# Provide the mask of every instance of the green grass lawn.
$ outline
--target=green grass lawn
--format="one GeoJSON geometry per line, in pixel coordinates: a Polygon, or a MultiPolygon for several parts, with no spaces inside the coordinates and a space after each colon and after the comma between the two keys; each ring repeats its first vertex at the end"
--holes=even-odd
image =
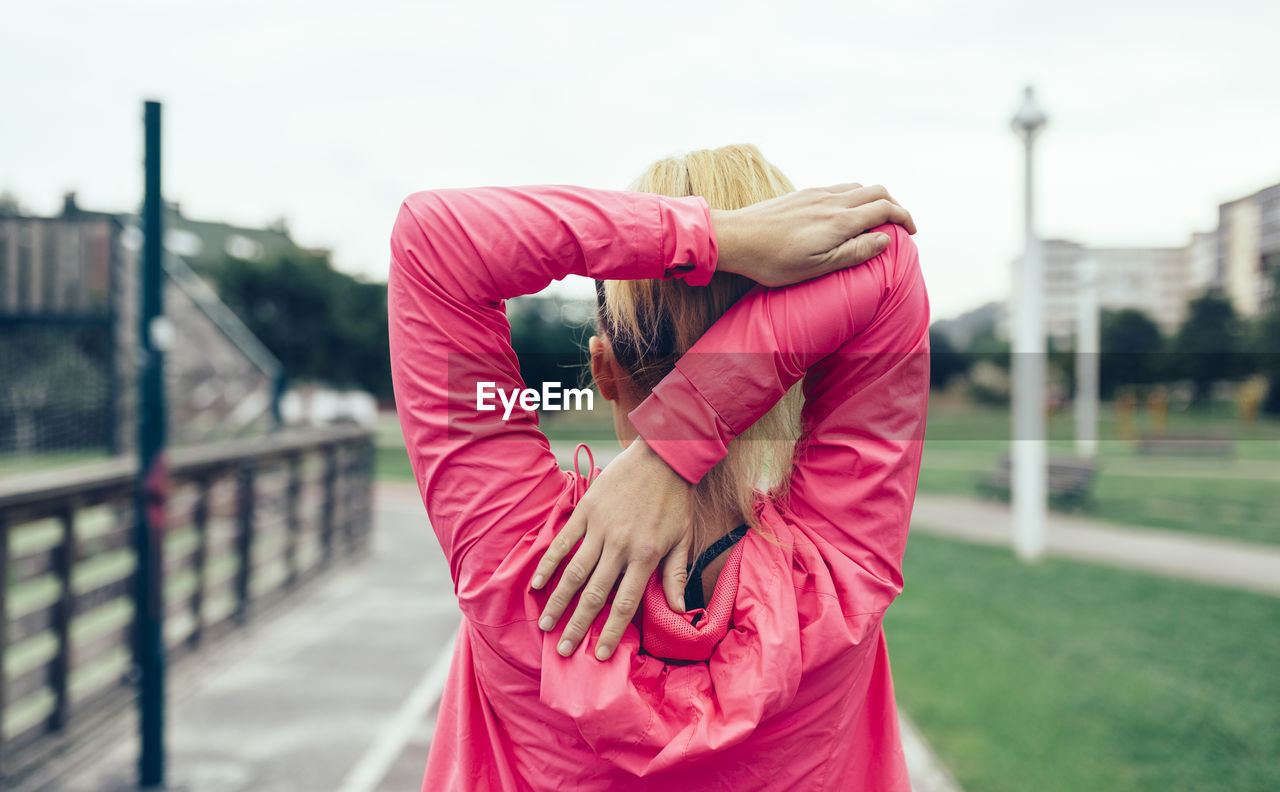
{"type": "Polygon", "coordinates": [[[909,542],[905,564],[906,590],[886,616],[886,628],[898,699],[966,790],[990,792],[1109,790],[1280,790],[1280,599],[1180,582],[1086,564],[1055,560],[1028,567],[1006,551],[915,534],[909,542]]]}
{"type": "MultiPolygon", "coordinates": [[[[1007,407],[979,405],[944,393],[933,392],[931,396],[926,437],[929,445],[938,444],[945,448],[1001,452],[1007,447],[1011,433],[1011,418],[1007,407]]],[[[1249,425],[1240,421],[1229,406],[1211,405],[1206,407],[1170,412],[1164,431],[1168,436],[1216,436],[1235,440],[1235,459],[1280,462],[1280,418],[1264,417],[1249,425]]],[[[1103,403],[1100,410],[1098,430],[1102,458],[1140,458],[1132,442],[1125,440],[1112,405],[1103,403]]],[[[1051,445],[1057,452],[1071,453],[1075,431],[1073,414],[1069,410],[1056,412],[1046,423],[1051,445]]],[[[1132,431],[1141,434],[1155,434],[1156,428],[1149,415],[1138,414],[1130,423],[1132,431]]],[[[1209,465],[1232,461],[1212,458],[1190,458],[1209,465]]],[[[1158,458],[1142,458],[1158,464],[1172,460],[1158,458]]]]}
{"type": "Polygon", "coordinates": [[[1280,475],[1273,481],[1205,478],[1174,478],[1104,475],[1098,479],[1095,491],[1096,507],[1091,511],[1103,518],[1131,524],[1218,535],[1254,542],[1280,543],[1280,475]]]}
{"type": "Polygon", "coordinates": [[[107,459],[108,455],[104,451],[92,450],[77,450],[16,454],[12,453],[0,454],[0,475],[18,475],[71,466],[107,459]]]}
{"type": "MultiPolygon", "coordinates": [[[[1257,542],[1280,543],[1280,464],[1280,421],[1264,419],[1250,426],[1243,425],[1222,408],[1170,415],[1169,434],[1211,434],[1235,439],[1235,454],[1231,457],[1149,457],[1138,454],[1132,442],[1119,439],[1114,414],[1105,409],[1099,426],[1098,474],[1085,515],[1132,525],[1204,533],[1257,542]]],[[[1009,411],[937,398],[932,400],[919,491],[977,496],[979,480],[994,470],[1009,448],[1009,411]]],[[[1050,423],[1051,455],[1072,456],[1074,427],[1070,415],[1057,414],[1050,423]]]]}
{"type": "Polygon", "coordinates": [[[413,481],[414,477],[404,445],[377,445],[375,455],[374,476],[376,481],[413,481]]]}

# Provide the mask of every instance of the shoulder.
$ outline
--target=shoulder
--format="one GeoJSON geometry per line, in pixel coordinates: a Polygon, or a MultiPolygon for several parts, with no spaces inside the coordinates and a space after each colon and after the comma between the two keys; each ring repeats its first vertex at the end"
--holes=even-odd
{"type": "Polygon", "coordinates": [[[920,270],[919,251],[913,236],[901,225],[893,224],[884,224],[873,229],[867,233],[883,233],[888,235],[890,242],[887,248],[867,263],[875,262],[884,273],[887,288],[898,284],[905,280],[910,280],[919,275],[920,270]]]}
{"type": "Polygon", "coordinates": [[[878,227],[873,231],[887,234],[890,238],[890,245],[867,265],[874,265],[883,293],[879,313],[883,316],[892,316],[895,321],[913,323],[928,322],[929,306],[927,291],[920,263],[919,250],[913,237],[902,225],[886,224],[878,227]]]}
{"type": "Polygon", "coordinates": [[[928,303],[920,266],[918,249],[912,236],[899,224],[882,224],[864,233],[885,233],[891,240],[887,248],[864,263],[828,274],[816,280],[831,279],[845,295],[854,325],[861,333],[888,322],[896,325],[908,323],[913,324],[928,313],[928,303]]]}

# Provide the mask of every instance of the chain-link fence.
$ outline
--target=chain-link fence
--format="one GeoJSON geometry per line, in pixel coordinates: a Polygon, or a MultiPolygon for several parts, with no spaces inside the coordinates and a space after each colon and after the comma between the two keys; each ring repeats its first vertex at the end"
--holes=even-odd
{"type": "MultiPolygon", "coordinates": [[[[0,471],[11,473],[53,462],[130,452],[135,444],[136,424],[138,245],[141,236],[133,218],[70,209],[62,218],[0,217],[0,471]]],[[[180,445],[265,433],[276,425],[275,406],[281,383],[280,364],[181,259],[170,251],[165,266],[165,302],[174,337],[165,362],[170,442],[180,445]]]]}
{"type": "Polygon", "coordinates": [[[110,453],[116,447],[116,423],[113,419],[116,386],[113,366],[110,324],[99,321],[30,322],[0,321],[0,422],[0,455],[18,456],[44,452],[87,452],[110,453]]]}
{"type": "Polygon", "coordinates": [[[0,217],[0,467],[19,470],[27,467],[38,454],[102,455],[118,451],[120,439],[118,416],[120,384],[114,286],[119,226],[107,216],[87,213],[82,216],[57,218],[0,217]]]}

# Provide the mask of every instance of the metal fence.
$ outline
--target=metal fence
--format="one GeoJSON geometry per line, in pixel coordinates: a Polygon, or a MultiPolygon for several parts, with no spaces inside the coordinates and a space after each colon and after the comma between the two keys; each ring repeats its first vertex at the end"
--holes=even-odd
{"type": "Polygon", "coordinates": [[[59,218],[0,217],[0,455],[94,450],[102,454],[122,451],[119,419],[122,406],[122,333],[118,330],[120,225],[108,215],[79,213],[59,218]]]}
{"type": "MultiPolygon", "coordinates": [[[[122,458],[0,481],[0,782],[19,780],[46,758],[123,711],[136,694],[135,646],[137,581],[135,552],[137,460],[122,458]]],[[[164,644],[170,661],[187,654],[248,620],[255,611],[276,602],[339,558],[361,555],[367,549],[371,525],[373,446],[371,433],[357,427],[334,427],[182,448],[169,452],[170,497],[163,540],[164,644]]]]}
{"type": "MultiPolygon", "coordinates": [[[[61,217],[0,216],[0,460],[16,464],[46,452],[105,455],[131,452],[136,440],[140,266],[139,242],[143,233],[128,216],[82,211],[71,204],[61,217]]],[[[285,382],[281,365],[179,254],[165,251],[162,287],[174,338],[165,362],[169,440],[179,445],[260,434],[278,425],[278,400],[285,382]]]]}

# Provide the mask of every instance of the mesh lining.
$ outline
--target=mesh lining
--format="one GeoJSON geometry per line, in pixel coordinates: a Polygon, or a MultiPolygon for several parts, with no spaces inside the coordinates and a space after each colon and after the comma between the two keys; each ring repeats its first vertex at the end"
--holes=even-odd
{"type": "Polygon", "coordinates": [[[715,648],[727,633],[737,594],[742,547],[744,543],[739,541],[733,547],[717,582],[710,602],[705,609],[697,609],[681,614],[671,610],[662,591],[659,574],[650,578],[643,601],[641,627],[642,648],[651,655],[665,660],[704,661],[710,658],[715,648]]]}
{"type": "MultiPolygon", "coordinates": [[[[748,528],[744,523],[722,537],[701,553],[695,563],[687,565],[687,577],[684,595],[687,610],[691,610],[705,608],[703,593],[702,576],[707,566],[726,550],[731,547],[746,534],[748,528]]],[[[696,626],[697,621],[696,617],[693,622],[696,626]]]]}

